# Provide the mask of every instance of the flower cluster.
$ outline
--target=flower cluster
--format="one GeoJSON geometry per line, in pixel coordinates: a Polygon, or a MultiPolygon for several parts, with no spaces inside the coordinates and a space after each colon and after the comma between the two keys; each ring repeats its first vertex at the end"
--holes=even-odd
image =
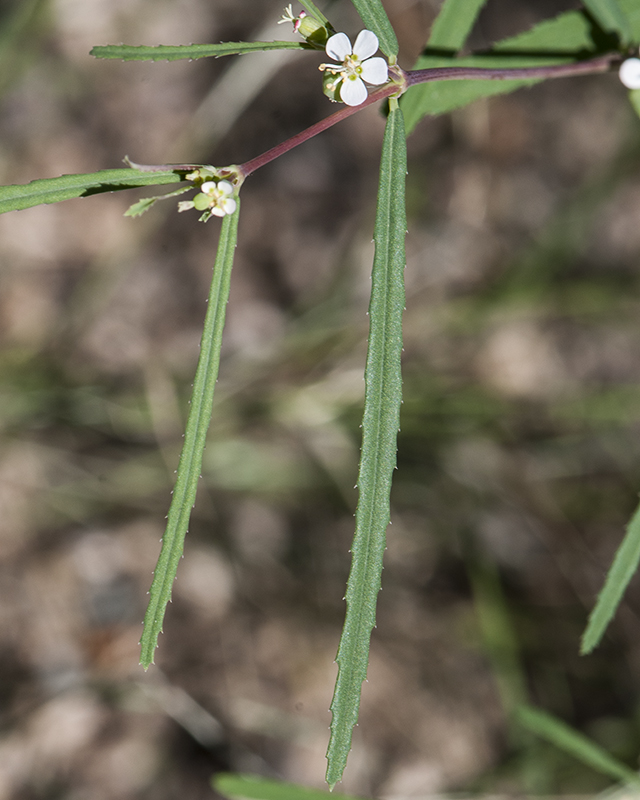
{"type": "Polygon", "coordinates": [[[382,85],[388,81],[388,64],[382,57],[373,57],[379,46],[378,38],[373,32],[365,29],[359,33],[353,46],[345,33],[336,33],[328,39],[325,50],[329,57],[340,63],[339,65],[329,64],[321,64],[319,69],[327,74],[324,84],[325,93],[333,100],[339,100],[350,106],[360,105],[367,99],[368,92],[365,84],[382,85]]]}
{"type": "Polygon", "coordinates": [[[243,181],[243,177],[238,167],[233,166],[222,168],[218,168],[202,165],[185,175],[185,180],[192,181],[199,192],[189,201],[182,201],[177,204],[179,212],[195,209],[203,212],[199,221],[207,221],[212,216],[222,217],[233,214],[236,210],[237,204],[235,197],[243,181]]]}

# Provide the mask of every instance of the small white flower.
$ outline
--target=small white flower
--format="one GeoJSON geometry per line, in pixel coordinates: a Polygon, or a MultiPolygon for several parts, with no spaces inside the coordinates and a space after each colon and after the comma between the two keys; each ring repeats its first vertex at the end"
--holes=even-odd
{"type": "Polygon", "coordinates": [[[640,89],[640,59],[636,58],[629,58],[624,61],[621,66],[619,72],[620,79],[624,86],[630,89],[640,89]]]}
{"type": "Polygon", "coordinates": [[[336,76],[335,80],[330,88],[339,89],[339,97],[346,105],[355,106],[362,104],[366,99],[368,94],[365,84],[378,85],[386,83],[388,79],[388,64],[382,57],[371,58],[377,51],[379,45],[377,35],[366,29],[360,32],[352,48],[350,40],[345,33],[336,33],[328,39],[325,50],[328,56],[342,64],[338,66],[331,64],[322,64],[319,68],[336,76]]]}
{"type": "Polygon", "coordinates": [[[200,190],[202,194],[207,196],[209,200],[208,205],[208,209],[211,214],[221,217],[235,213],[237,204],[235,200],[232,196],[234,192],[232,184],[224,180],[217,181],[208,181],[203,183],[200,190]]]}

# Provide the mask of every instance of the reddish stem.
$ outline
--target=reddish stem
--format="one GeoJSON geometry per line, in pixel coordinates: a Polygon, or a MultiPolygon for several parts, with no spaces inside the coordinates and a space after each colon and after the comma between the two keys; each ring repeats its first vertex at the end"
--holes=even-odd
{"type": "Polygon", "coordinates": [[[297,146],[312,138],[355,113],[382,99],[386,98],[399,91],[400,87],[396,84],[390,83],[375,91],[361,104],[357,106],[346,106],[333,114],[251,160],[239,166],[240,171],[245,178],[261,167],[270,162],[297,146]]]}
{"type": "Polygon", "coordinates": [[[559,78],[607,72],[614,63],[621,61],[624,57],[619,53],[612,53],[575,63],[537,67],[507,68],[441,67],[406,72],[394,67],[403,83],[390,83],[375,91],[359,106],[347,106],[271,149],[238,167],[242,175],[246,178],[256,170],[357,112],[380,100],[401,92],[412,86],[431,81],[481,79],[498,80],[559,78]]]}

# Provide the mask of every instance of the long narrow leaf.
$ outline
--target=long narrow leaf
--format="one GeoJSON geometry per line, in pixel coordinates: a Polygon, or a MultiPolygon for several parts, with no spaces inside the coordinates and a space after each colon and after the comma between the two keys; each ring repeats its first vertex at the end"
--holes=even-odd
{"type": "Polygon", "coordinates": [[[428,42],[429,47],[441,49],[446,49],[456,52],[462,48],[475,22],[480,11],[486,0],[445,0],[437,17],[433,24],[428,42]]]}
{"type": "Polygon", "coordinates": [[[585,6],[591,13],[603,30],[617,34],[622,43],[628,43],[632,37],[631,27],[625,14],[616,0],[583,0],[585,6]]]}
{"type": "MultiPolygon", "coordinates": [[[[501,67],[519,67],[566,63],[579,60],[594,47],[591,35],[591,26],[584,14],[577,12],[568,12],[552,20],[546,21],[521,34],[501,41],[494,46],[491,54],[459,59],[426,54],[420,57],[415,65],[415,69],[448,66],[501,67]]],[[[427,115],[438,115],[466,105],[480,98],[505,93],[537,81],[531,80],[509,80],[501,81],[481,80],[433,82],[412,87],[404,96],[401,103],[405,115],[407,132],[411,132],[420,119],[427,115]]]]}
{"type": "Polygon", "coordinates": [[[262,51],[294,49],[292,50],[310,49],[305,42],[273,41],[271,42],[229,42],[214,44],[170,45],[148,46],[110,45],[93,47],[90,54],[97,58],[106,59],[120,59],[124,61],[172,61],[184,59],[190,60],[208,57],[218,57],[250,53],[262,51]]]}
{"type": "Polygon", "coordinates": [[[21,210],[41,204],[50,204],[73,198],[84,197],[100,193],[149,186],[170,184],[184,181],[184,176],[178,171],[172,170],[148,172],[128,168],[122,169],[104,170],[88,174],[63,175],[57,178],[35,180],[27,184],[10,185],[0,186],[0,213],[16,210],[21,210]]]}
{"type": "Polygon", "coordinates": [[[184,441],[160,555],[154,573],[141,641],[141,663],[146,669],[153,661],[157,640],[162,628],[165,611],[170,598],[189,523],[190,515],[196,496],[207,432],[210,422],[215,384],[217,379],[223,330],[236,242],[239,206],[232,215],[223,218],[201,344],[184,441]]]}
{"type": "Polygon", "coordinates": [[[591,613],[581,644],[581,654],[588,654],[598,645],[608,625],[616,611],[629,582],[637,570],[640,559],[640,507],[638,507],[629,523],[626,534],[616,554],[602,590],[599,595],[595,606],[591,613]]]}
{"type": "Polygon", "coordinates": [[[562,721],[543,711],[527,706],[521,706],[516,713],[516,720],[529,731],[553,744],[595,770],[615,780],[632,785],[636,791],[640,788],[640,776],[633,770],[617,760],[598,745],[562,721]]]}
{"type": "Polygon", "coordinates": [[[394,31],[389,20],[385,10],[380,0],[352,0],[354,5],[364,23],[366,28],[374,32],[377,36],[379,40],[381,50],[389,57],[395,58],[398,53],[398,42],[394,31]]]}
{"type": "Polygon", "coordinates": [[[404,194],[406,170],[406,148],[403,115],[396,102],[392,101],[384,137],[374,238],[375,248],[370,306],[370,327],[365,382],[365,401],[361,461],[358,481],[359,499],[356,514],[356,528],[352,549],[352,564],[346,592],[346,618],[336,659],[339,669],[331,710],[333,714],[328,752],[327,781],[332,788],[341,779],[351,745],[352,729],[357,722],[362,682],[366,679],[371,631],[375,623],[376,602],[381,583],[382,562],[390,513],[389,499],[393,472],[396,462],[396,447],[402,386],[401,381],[402,319],[404,305],[404,284],[406,216],[404,194]]]}

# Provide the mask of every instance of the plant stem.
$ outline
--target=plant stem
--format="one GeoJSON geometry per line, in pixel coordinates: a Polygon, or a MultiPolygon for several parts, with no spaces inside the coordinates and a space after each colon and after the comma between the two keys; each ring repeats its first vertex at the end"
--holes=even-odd
{"type": "Polygon", "coordinates": [[[498,80],[559,78],[606,72],[616,63],[624,59],[618,51],[591,59],[574,63],[533,67],[511,68],[440,67],[406,72],[395,66],[400,81],[391,82],[370,94],[362,104],[357,106],[347,106],[271,149],[238,167],[241,175],[245,178],[263,166],[357,112],[380,100],[402,92],[412,86],[433,81],[480,79],[498,80]]]}
{"type": "Polygon", "coordinates": [[[614,63],[624,60],[620,53],[614,52],[592,59],[567,64],[517,68],[494,68],[448,67],[432,68],[406,72],[407,87],[432,81],[449,80],[480,79],[499,80],[522,79],[542,79],[557,78],[599,73],[608,71],[614,63]]]}
{"type": "Polygon", "coordinates": [[[290,150],[312,138],[364,108],[399,91],[401,87],[394,83],[390,83],[371,93],[363,103],[357,106],[347,106],[308,128],[262,154],[239,166],[239,170],[245,178],[261,167],[274,160],[290,150]]]}

